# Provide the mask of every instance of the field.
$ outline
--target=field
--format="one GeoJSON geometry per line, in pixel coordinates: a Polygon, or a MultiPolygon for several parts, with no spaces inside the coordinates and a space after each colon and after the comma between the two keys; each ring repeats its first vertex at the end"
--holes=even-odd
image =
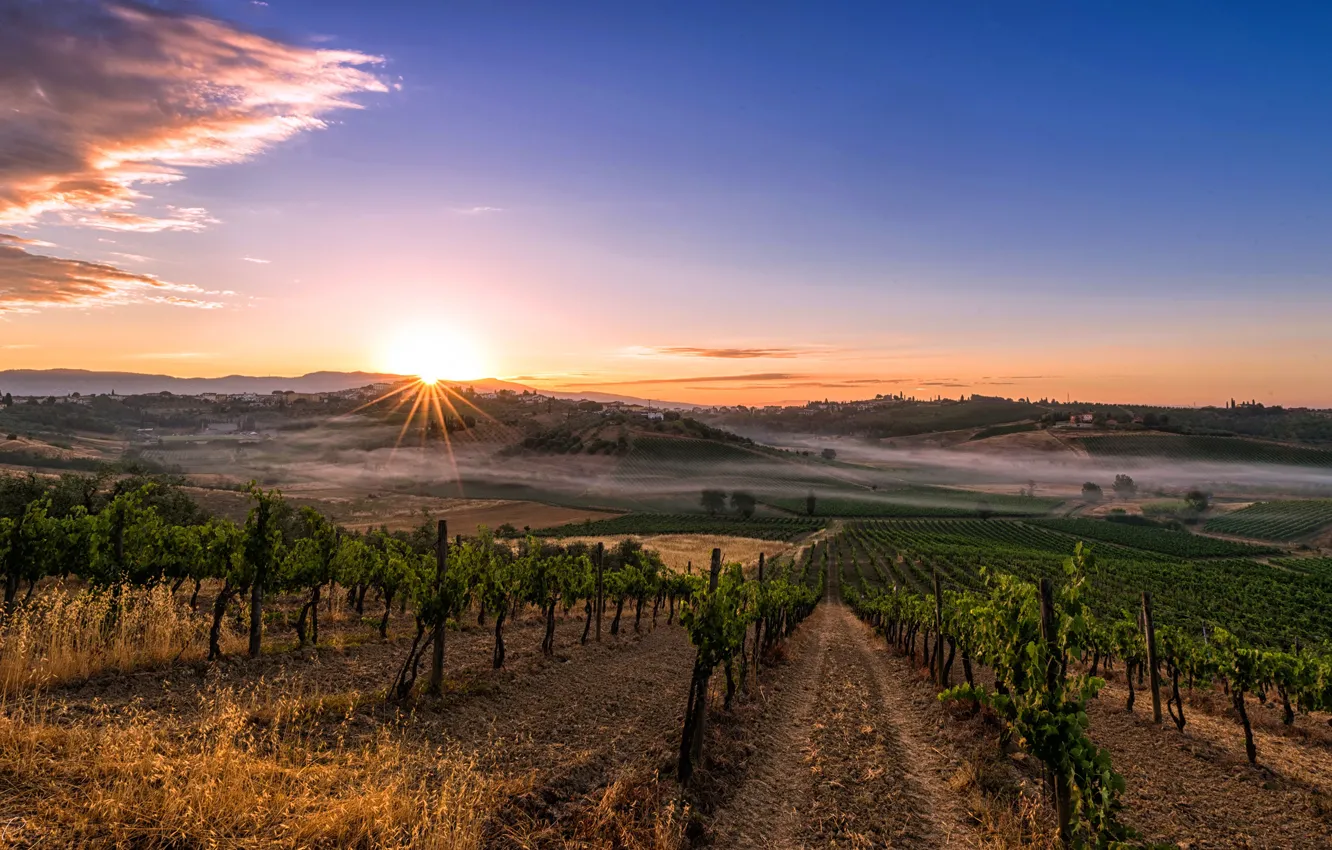
{"type": "MultiPolygon", "coordinates": [[[[755,577],[757,564],[761,553],[769,563],[776,559],[788,559],[799,551],[804,541],[792,542],[744,536],[669,533],[652,535],[633,535],[644,547],[657,553],[668,568],[677,572],[691,571],[696,574],[706,569],[712,550],[719,547],[725,562],[742,564],[747,576],[755,577]]],[[[560,538],[561,544],[583,543],[595,546],[599,542],[611,549],[625,538],[624,533],[606,536],[576,537],[560,538]]]]}
{"type": "Polygon", "coordinates": [[[1275,541],[1292,541],[1311,535],[1324,527],[1332,524],[1332,500],[1300,500],[1260,502],[1230,513],[1209,520],[1204,527],[1208,532],[1275,541]]]}
{"type": "MultiPolygon", "coordinates": [[[[1332,576],[1323,571],[1299,572],[1241,558],[1183,559],[1113,544],[1095,544],[1096,568],[1091,576],[1091,604],[1106,617],[1137,608],[1141,591],[1152,592],[1161,623],[1176,625],[1197,636],[1220,625],[1249,641],[1275,647],[1332,640],[1332,576]]],[[[980,567],[1002,570],[1027,580],[1063,577],[1063,564],[1079,538],[1040,524],[995,520],[904,520],[852,523],[828,545],[841,571],[843,583],[865,590],[895,586],[926,592],[936,569],[948,587],[967,589],[980,587],[980,567]]]]}
{"type": "Polygon", "coordinates": [[[1102,435],[1076,438],[1075,442],[1096,458],[1135,460],[1164,459],[1188,461],[1247,464],[1271,464],[1325,468],[1332,467],[1332,451],[1235,437],[1195,436],[1178,436],[1158,434],[1102,435]]]}
{"type": "MultiPolygon", "coordinates": [[[[1141,588],[1155,593],[1159,623],[1194,631],[1221,623],[1254,644],[1318,643],[1332,633],[1332,570],[1316,558],[1283,558],[1270,565],[1235,557],[1242,543],[1187,560],[1160,552],[1179,532],[1095,523],[990,518],[827,521],[822,518],[631,514],[540,529],[542,545],[466,537],[480,511],[517,510],[510,505],[392,493],[339,500],[315,485],[278,494],[201,489],[161,478],[143,492],[84,491],[74,479],[5,479],[2,505],[22,507],[23,536],[14,535],[13,516],[0,517],[0,538],[30,554],[17,581],[13,613],[0,617],[0,769],[5,839],[21,846],[586,848],[675,850],[809,846],[1050,847],[1051,811],[1038,794],[1040,766],[1002,756],[992,723],[939,703],[936,689],[842,602],[843,590],[926,589],[936,569],[949,589],[978,589],[982,565],[1029,579],[1063,576],[1062,562],[1084,531],[1122,537],[1098,543],[1090,597],[1099,614],[1131,609],[1141,588]],[[448,637],[434,694],[431,655],[420,642],[439,611],[438,632],[448,637]],[[590,616],[599,571],[592,555],[604,543],[605,610],[590,616]],[[731,563],[712,592],[703,568],[715,548],[731,563]],[[268,564],[260,609],[241,591],[268,564]],[[690,707],[698,686],[708,695],[702,727],[690,707]],[[448,519],[445,555],[428,521],[448,519]],[[758,553],[768,555],[764,586],[755,583],[758,553]],[[699,756],[682,757],[681,741],[701,740],[699,756]],[[449,591],[436,597],[438,563],[449,591]],[[92,518],[69,495],[91,499],[92,518]]],[[[1196,762],[1153,761],[1175,732],[1125,725],[1122,711],[1098,703],[1089,710],[1130,780],[1126,818],[1151,834],[1205,847],[1237,811],[1222,795],[1171,786],[1171,777],[1196,762]],[[1188,807],[1193,819],[1184,827],[1156,814],[1163,798],[1188,807]]],[[[1299,717],[1284,738],[1277,708],[1250,705],[1262,751],[1285,779],[1245,796],[1241,812],[1292,847],[1315,847],[1321,836],[1308,796],[1332,788],[1332,775],[1307,755],[1332,746],[1321,716],[1299,717]]],[[[1223,777],[1235,771],[1233,733],[1202,687],[1190,699],[1190,736],[1223,777]]],[[[972,499],[968,492],[920,487],[913,493],[972,499]]]]}
{"type": "Polygon", "coordinates": [[[822,528],[824,524],[822,520],[796,517],[758,517],[747,519],[734,516],[711,516],[704,514],[681,514],[673,515],[632,513],[613,518],[573,523],[538,529],[532,533],[540,537],[554,538],[678,534],[708,534],[782,541],[794,540],[822,528]]]}
{"type": "MultiPolygon", "coordinates": [[[[816,492],[814,516],[847,518],[972,517],[984,514],[995,516],[1035,516],[1047,514],[1061,503],[1059,499],[1034,498],[937,487],[915,485],[890,487],[874,491],[859,490],[851,491],[816,492]]],[[[760,495],[761,502],[786,511],[804,514],[807,509],[806,494],[798,493],[782,496],[760,495]]]]}
{"type": "Polygon", "coordinates": [[[1251,557],[1268,555],[1281,552],[1278,548],[1207,537],[1184,531],[1110,521],[1076,518],[1066,518],[1035,520],[1039,525],[1087,540],[1114,543],[1133,548],[1187,559],[1213,557],[1251,557]]]}

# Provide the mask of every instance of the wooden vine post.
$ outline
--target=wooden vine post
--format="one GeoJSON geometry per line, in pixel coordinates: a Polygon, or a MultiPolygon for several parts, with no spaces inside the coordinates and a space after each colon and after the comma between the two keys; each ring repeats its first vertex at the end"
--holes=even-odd
{"type": "Polygon", "coordinates": [[[1160,695],[1160,685],[1158,669],[1154,626],[1151,608],[1151,594],[1145,590],[1142,594],[1142,612],[1146,649],[1146,662],[1149,672],[1154,722],[1158,724],[1162,723],[1162,713],[1160,695]]]}
{"type": "MultiPolygon", "coordinates": [[[[1057,625],[1055,615],[1052,584],[1049,578],[1041,578],[1040,586],[1041,637],[1046,646],[1047,658],[1046,681],[1048,697],[1052,701],[1061,689],[1060,678],[1061,674],[1060,651],[1057,641],[1057,625]]],[[[1068,778],[1064,773],[1051,770],[1057,814],[1060,839],[1066,847],[1071,837],[1071,802],[1068,778]]]]}
{"type": "Polygon", "coordinates": [[[604,577],[603,573],[604,563],[604,542],[598,542],[596,553],[596,594],[595,613],[596,623],[595,634],[597,643],[601,642],[602,619],[604,604],[604,577]]]}
{"type": "MultiPolygon", "coordinates": [[[[706,646],[700,646],[692,675],[678,766],[678,779],[683,784],[687,783],[692,775],[694,764],[701,761],[707,712],[707,693],[712,670],[704,666],[705,653],[710,649],[706,646]]],[[[711,596],[716,592],[721,566],[721,552],[719,548],[713,548],[709,583],[709,598],[699,601],[704,604],[712,604],[711,596]]]]}
{"type": "Polygon", "coordinates": [[[448,548],[447,521],[440,519],[437,526],[437,541],[436,545],[437,567],[435,581],[435,597],[436,609],[433,626],[433,636],[432,659],[427,689],[428,694],[438,696],[442,693],[446,619],[447,615],[444,596],[445,578],[447,568],[448,548]]]}
{"type": "MultiPolygon", "coordinates": [[[[698,683],[699,690],[695,706],[695,721],[691,748],[693,762],[701,760],[707,714],[707,695],[709,680],[705,679],[698,683]]],[[[721,548],[714,548],[712,552],[708,588],[709,596],[715,594],[718,584],[721,567],[721,548]]]]}
{"type": "Polygon", "coordinates": [[[935,611],[935,643],[932,666],[936,673],[936,680],[941,687],[947,687],[943,662],[943,650],[944,640],[942,630],[942,599],[940,578],[936,567],[933,571],[933,588],[935,611]]]}
{"type": "MultiPolygon", "coordinates": [[[[763,622],[762,612],[759,612],[760,616],[755,616],[755,631],[753,651],[753,663],[755,684],[758,684],[761,659],[761,646],[763,622]]],[[[758,583],[760,597],[764,579],[765,553],[760,553],[758,564],[758,583]]]]}

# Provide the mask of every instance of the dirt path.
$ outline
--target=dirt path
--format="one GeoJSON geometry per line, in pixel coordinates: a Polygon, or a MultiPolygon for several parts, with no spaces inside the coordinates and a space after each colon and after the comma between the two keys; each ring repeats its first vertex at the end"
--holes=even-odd
{"type": "Polygon", "coordinates": [[[913,673],[873,645],[869,632],[842,602],[833,576],[825,599],[789,646],[791,664],[779,672],[755,742],[759,753],[732,800],[714,819],[714,846],[731,848],[872,847],[876,846],[939,848],[976,846],[976,839],[958,795],[946,784],[954,766],[937,752],[938,707],[918,705],[905,677],[913,673]]]}

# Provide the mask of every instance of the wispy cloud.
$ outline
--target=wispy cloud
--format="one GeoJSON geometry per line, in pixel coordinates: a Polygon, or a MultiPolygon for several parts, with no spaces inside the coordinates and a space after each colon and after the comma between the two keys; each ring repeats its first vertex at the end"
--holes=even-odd
{"type": "Polygon", "coordinates": [[[464,215],[482,215],[503,212],[505,208],[490,206],[475,206],[463,208],[455,208],[454,212],[464,215]]]}
{"type": "Polygon", "coordinates": [[[716,383],[759,382],[787,381],[803,378],[808,376],[786,373],[752,373],[752,374],[685,377],[657,378],[616,381],[605,381],[594,383],[570,383],[563,386],[581,388],[604,386],[631,386],[665,384],[716,383]]]}
{"type": "Polygon", "coordinates": [[[154,216],[119,210],[98,210],[88,213],[63,213],[60,218],[64,223],[101,229],[140,233],[157,233],[167,231],[199,232],[218,221],[201,208],[182,208],[168,205],[164,216],[154,216]]]}
{"type": "Polygon", "coordinates": [[[0,314],[33,312],[44,307],[87,307],[106,304],[157,303],[200,308],[221,307],[220,303],[204,296],[214,295],[193,285],[172,283],[149,275],[126,271],[110,264],[53,257],[26,251],[28,240],[0,234],[0,314]]]}
{"type": "Polygon", "coordinates": [[[126,355],[132,359],[144,359],[148,360],[171,359],[195,359],[216,356],[212,353],[202,352],[158,352],[156,353],[138,353],[126,355]]]}
{"type": "Polygon", "coordinates": [[[242,260],[250,263],[261,264],[268,264],[272,262],[266,259],[250,257],[246,256],[241,258],[242,260]]]}
{"type": "Polygon", "coordinates": [[[671,356],[724,359],[792,358],[798,357],[805,352],[800,349],[790,348],[717,348],[671,346],[648,349],[648,353],[671,356]]]}

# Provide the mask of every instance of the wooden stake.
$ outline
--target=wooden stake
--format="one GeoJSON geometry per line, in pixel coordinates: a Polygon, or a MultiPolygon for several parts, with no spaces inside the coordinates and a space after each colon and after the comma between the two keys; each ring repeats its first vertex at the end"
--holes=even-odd
{"type": "Polygon", "coordinates": [[[1151,607],[1151,597],[1149,592],[1143,591],[1142,596],[1142,615],[1145,634],[1146,652],[1146,661],[1149,672],[1153,709],[1154,722],[1158,724],[1162,723],[1162,712],[1160,696],[1160,684],[1157,663],[1155,636],[1151,607]]]}
{"type": "Polygon", "coordinates": [[[604,556],[604,542],[598,542],[596,553],[596,597],[595,610],[596,624],[595,633],[597,642],[601,641],[602,620],[604,609],[604,583],[603,578],[604,556]]]}
{"type": "MultiPolygon", "coordinates": [[[[695,721],[693,729],[692,752],[692,760],[695,765],[701,763],[707,715],[707,695],[709,680],[703,680],[698,683],[698,692],[695,704],[695,721]]],[[[715,593],[718,583],[721,566],[721,552],[720,548],[714,548],[712,554],[709,581],[709,595],[715,593]]]]}
{"type": "Polygon", "coordinates": [[[933,569],[933,587],[935,607],[935,646],[933,656],[933,666],[936,672],[936,679],[939,685],[943,687],[947,686],[944,676],[944,672],[942,660],[942,653],[944,641],[942,630],[942,613],[941,584],[937,569],[933,569]]]}
{"type": "Polygon", "coordinates": [[[432,660],[427,690],[428,694],[438,696],[442,690],[446,616],[444,594],[444,581],[447,569],[448,543],[447,525],[446,520],[440,519],[437,525],[437,542],[436,546],[437,564],[435,591],[437,609],[433,630],[432,660]]]}

